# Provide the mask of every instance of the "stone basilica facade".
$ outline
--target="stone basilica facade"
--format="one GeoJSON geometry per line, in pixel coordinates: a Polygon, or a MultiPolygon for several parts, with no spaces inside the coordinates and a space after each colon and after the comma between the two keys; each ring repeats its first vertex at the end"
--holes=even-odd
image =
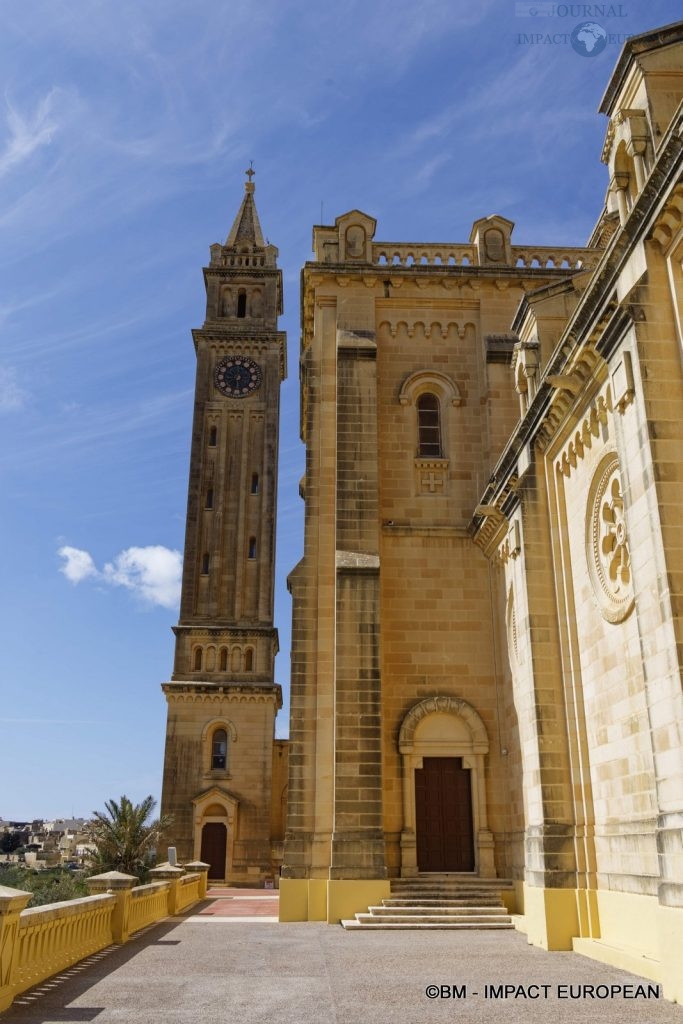
{"type": "Polygon", "coordinates": [[[605,208],[585,248],[516,246],[511,221],[492,215],[475,221],[468,242],[436,244],[378,242],[374,218],[356,209],[313,229],[314,254],[302,272],[301,429],[306,448],[304,555],[289,577],[294,606],[288,814],[281,885],[281,916],[287,920],[340,920],[388,896],[391,878],[437,873],[513,880],[519,925],[540,947],[580,951],[664,982],[667,995],[683,999],[683,700],[681,687],[683,572],[683,27],[682,23],[633,38],[624,48],[600,107],[608,122],[603,154],[609,180],[605,208]]]}
{"type": "Polygon", "coordinates": [[[280,694],[272,670],[277,644],[272,605],[279,385],[285,374],[284,336],[276,329],[282,288],[274,248],[263,241],[250,184],[226,245],[213,246],[207,280],[207,319],[195,336],[198,364],[182,603],[173,679],[164,686],[169,707],[162,810],[175,814],[180,859],[206,859],[213,878],[253,885],[280,874],[281,919],[339,921],[389,895],[391,880],[433,875],[513,881],[504,896],[531,942],[548,949],[573,949],[664,983],[665,994],[683,1001],[683,622],[683,22],[630,39],[620,57],[600,107],[608,122],[603,154],[609,182],[604,210],[585,248],[517,246],[510,221],[496,214],[477,219],[466,243],[379,242],[374,218],[356,209],[313,229],[314,258],[302,271],[301,430],[306,449],[304,553],[289,577],[293,603],[290,745],[272,740],[280,694]]]}

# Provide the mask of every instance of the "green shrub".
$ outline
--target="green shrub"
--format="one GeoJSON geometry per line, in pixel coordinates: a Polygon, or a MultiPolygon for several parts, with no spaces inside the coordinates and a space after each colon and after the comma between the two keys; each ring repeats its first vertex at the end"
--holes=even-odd
{"type": "Polygon", "coordinates": [[[13,867],[0,871],[0,884],[33,893],[27,907],[43,906],[49,904],[77,899],[88,895],[88,891],[82,879],[75,877],[69,872],[62,869],[55,869],[41,872],[19,867],[13,867]]]}

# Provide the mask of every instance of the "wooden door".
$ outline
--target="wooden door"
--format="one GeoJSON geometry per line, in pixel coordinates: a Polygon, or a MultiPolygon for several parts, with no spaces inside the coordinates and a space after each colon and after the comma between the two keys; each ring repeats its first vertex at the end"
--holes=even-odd
{"type": "Polygon", "coordinates": [[[418,870],[428,872],[465,872],[475,870],[470,770],[462,767],[462,758],[432,758],[424,757],[423,768],[415,770],[416,835],[418,870]]]}
{"type": "Polygon", "coordinates": [[[226,865],[227,829],[225,824],[220,822],[207,822],[202,829],[202,835],[200,859],[204,862],[209,864],[208,879],[225,879],[226,865]]]}

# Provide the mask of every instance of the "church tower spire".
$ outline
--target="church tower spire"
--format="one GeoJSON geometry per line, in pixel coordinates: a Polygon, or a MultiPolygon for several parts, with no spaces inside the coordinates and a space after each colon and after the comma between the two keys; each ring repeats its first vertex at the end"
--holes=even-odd
{"type": "Polygon", "coordinates": [[[261,248],[266,248],[262,233],[254,199],[255,186],[252,179],[256,172],[251,167],[245,173],[249,179],[245,184],[245,194],[238,212],[225,244],[227,248],[246,244],[261,248]]]}
{"type": "Polygon", "coordinates": [[[278,249],[264,241],[254,199],[253,169],[249,167],[243,199],[225,244],[212,244],[209,267],[204,268],[207,313],[202,327],[193,331],[197,366],[181,602],[172,681],[164,685],[169,711],[162,806],[179,824],[175,839],[180,858],[211,860],[213,877],[245,881],[270,875],[271,765],[275,713],[281,705],[280,687],[274,682],[274,660],[279,645],[273,619],[279,392],[286,370],[285,336],[276,327],[282,308],[282,276],[277,264],[278,249]],[[210,789],[211,822],[196,811],[210,789]],[[214,828],[217,809],[224,808],[224,829],[214,828]]]}

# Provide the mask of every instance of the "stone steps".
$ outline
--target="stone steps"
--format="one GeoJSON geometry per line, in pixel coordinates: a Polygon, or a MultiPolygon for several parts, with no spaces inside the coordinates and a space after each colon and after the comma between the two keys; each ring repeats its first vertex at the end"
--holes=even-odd
{"type": "Polygon", "coordinates": [[[469,917],[473,916],[492,917],[507,915],[505,906],[458,905],[435,903],[428,905],[421,903],[409,904],[403,903],[397,906],[390,902],[383,900],[382,905],[369,907],[368,913],[374,916],[388,917],[407,916],[456,916],[469,917]]]}
{"type": "Polygon", "coordinates": [[[358,930],[463,930],[501,930],[513,928],[512,923],[494,922],[474,922],[453,921],[442,919],[436,922],[427,922],[414,919],[407,921],[396,921],[389,919],[376,919],[371,922],[366,922],[355,920],[342,920],[341,923],[345,930],[353,931],[358,930]]]}
{"type": "Polygon", "coordinates": [[[354,919],[340,922],[346,930],[407,929],[457,929],[464,930],[487,929],[510,929],[514,926],[500,895],[501,890],[512,889],[512,883],[502,880],[481,880],[466,876],[429,876],[391,881],[392,896],[382,900],[381,905],[369,907],[367,912],[357,913],[354,919]]]}
{"type": "Polygon", "coordinates": [[[393,897],[381,900],[384,906],[414,906],[417,902],[424,906],[472,906],[473,901],[478,906],[501,906],[500,896],[482,896],[481,893],[476,893],[471,896],[459,896],[455,899],[449,895],[443,896],[436,896],[432,893],[418,893],[412,897],[393,897]]]}

